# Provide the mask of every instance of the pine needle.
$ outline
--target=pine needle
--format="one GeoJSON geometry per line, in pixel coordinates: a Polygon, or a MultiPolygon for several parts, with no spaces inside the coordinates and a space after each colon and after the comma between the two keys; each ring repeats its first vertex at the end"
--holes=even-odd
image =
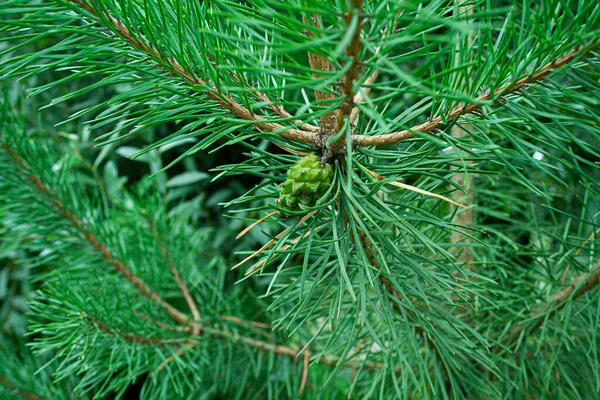
{"type": "Polygon", "coordinates": [[[414,192],[445,201],[454,205],[462,208],[466,208],[466,206],[452,200],[444,196],[421,189],[413,186],[395,181],[388,180],[388,179],[368,169],[359,163],[357,161],[357,164],[373,177],[378,180],[385,181],[389,184],[400,188],[410,190],[414,192]]]}
{"type": "Polygon", "coordinates": [[[273,143],[274,145],[287,152],[293,154],[303,156],[310,154],[309,152],[300,151],[291,149],[287,147],[277,143],[273,143]]]}
{"type": "MultiPolygon", "coordinates": [[[[268,248],[285,234],[290,228],[288,227],[277,235],[274,239],[272,239],[264,245],[258,250],[231,268],[231,270],[237,269],[237,268],[245,263],[250,260],[254,258],[268,248]]],[[[316,210],[305,215],[298,223],[299,226],[301,224],[311,217],[316,213],[316,210]]]]}
{"type": "Polygon", "coordinates": [[[299,395],[302,395],[304,391],[308,378],[309,361],[310,355],[310,348],[309,346],[304,353],[303,368],[302,376],[301,385],[299,389],[299,395]]]}
{"type": "MultiPolygon", "coordinates": [[[[299,236],[292,240],[290,244],[283,245],[281,248],[282,252],[283,251],[287,249],[292,245],[296,243],[300,240],[309,236],[310,232],[311,231],[307,232],[303,235],[299,236]]],[[[245,276],[246,276],[252,273],[264,265],[265,261],[261,261],[261,262],[254,266],[249,269],[244,275],[245,276]]],[[[316,227],[314,231],[316,232],[321,229],[324,225],[317,227],[316,227]]],[[[263,246],[264,247],[268,245],[269,247],[274,241],[275,240],[271,240],[267,245],[263,246]]],[[[262,249],[258,251],[264,251],[264,249],[262,249]]],[[[285,231],[281,233],[283,234],[285,231]]]]}
{"type": "Polygon", "coordinates": [[[236,236],[236,240],[242,237],[247,233],[253,228],[262,222],[275,215],[279,214],[279,211],[275,211],[271,213],[254,222],[243,230],[236,236]]]}

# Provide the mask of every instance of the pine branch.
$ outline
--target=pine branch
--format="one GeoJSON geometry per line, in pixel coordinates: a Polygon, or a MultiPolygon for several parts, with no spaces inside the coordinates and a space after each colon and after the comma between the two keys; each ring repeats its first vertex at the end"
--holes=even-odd
{"type": "Polygon", "coordinates": [[[157,367],[156,371],[152,372],[150,375],[151,378],[154,378],[156,374],[160,373],[167,365],[175,359],[175,357],[180,357],[186,350],[192,349],[195,345],[195,343],[188,343],[178,349],[175,354],[168,357],[157,367]]]}
{"type": "Polygon", "coordinates": [[[303,365],[303,369],[301,383],[298,393],[300,395],[302,395],[304,391],[308,378],[308,374],[310,355],[310,347],[308,347],[304,353],[303,365]]]}
{"type": "MultiPolygon", "coordinates": [[[[234,343],[246,345],[262,351],[272,352],[275,354],[289,357],[295,359],[303,353],[303,349],[307,346],[293,347],[283,346],[244,336],[224,330],[217,329],[210,327],[204,327],[203,332],[212,336],[227,339],[234,343]]],[[[342,361],[339,357],[328,355],[323,355],[315,361],[316,363],[329,366],[335,368],[341,366],[349,368],[362,366],[367,369],[376,371],[385,366],[381,363],[373,362],[365,362],[360,359],[353,358],[342,361]]]]}
{"type": "MultiPolygon", "coordinates": [[[[66,219],[121,276],[131,283],[141,294],[162,306],[176,322],[198,333],[198,335],[175,340],[166,341],[162,338],[153,337],[149,338],[136,334],[117,330],[112,328],[87,314],[81,316],[105,333],[117,336],[127,341],[147,345],[180,345],[189,343],[192,338],[204,335],[222,339],[238,344],[245,345],[261,351],[266,351],[296,359],[303,351],[306,346],[291,347],[248,337],[225,329],[217,328],[198,322],[189,322],[189,316],[182,313],[166,302],[160,295],[153,291],[127,267],[119,260],[111,254],[109,249],[100,242],[98,238],[86,229],[85,223],[76,217],[71,211],[67,209],[56,195],[33,173],[31,168],[24,159],[5,143],[2,143],[1,147],[15,165],[19,167],[32,185],[43,195],[51,201],[52,205],[62,217],[66,219]]],[[[354,367],[363,366],[368,369],[376,370],[382,367],[382,363],[368,362],[357,359],[349,359],[342,362],[339,357],[328,355],[322,355],[317,362],[334,368],[338,367],[341,361],[344,367],[354,367]]],[[[271,326],[253,321],[246,321],[236,317],[222,316],[220,319],[237,323],[254,329],[259,328],[263,329],[271,326]]],[[[172,329],[157,322],[157,326],[166,331],[172,331],[172,329]]]]}
{"type": "Polygon", "coordinates": [[[246,326],[259,328],[264,329],[272,329],[273,325],[272,324],[268,324],[255,321],[249,321],[243,320],[237,317],[228,315],[224,315],[220,317],[222,320],[231,322],[246,326]]]}
{"type": "Polygon", "coordinates": [[[182,344],[189,343],[188,339],[171,340],[167,341],[163,338],[155,337],[146,337],[139,335],[126,332],[112,328],[99,321],[99,320],[84,313],[82,317],[95,326],[101,331],[118,337],[124,340],[145,345],[177,346],[182,344]]]}
{"type": "Polygon", "coordinates": [[[287,128],[280,124],[272,122],[260,122],[265,120],[265,118],[254,113],[237,102],[230,96],[225,94],[218,89],[212,86],[201,78],[185,70],[185,68],[174,59],[163,56],[156,48],[145,42],[140,38],[136,38],[132,32],[120,21],[105,11],[98,10],[83,0],[67,0],[100,21],[104,17],[116,34],[136,49],[161,62],[161,66],[169,72],[184,79],[188,84],[210,88],[206,92],[207,96],[232,113],[242,119],[254,122],[253,126],[260,130],[271,132],[275,132],[288,139],[300,142],[311,143],[313,138],[313,133],[298,129],[292,128],[287,128]]]}
{"type": "MultiPolygon", "coordinates": [[[[311,52],[308,52],[308,59],[311,69],[326,73],[333,71],[333,68],[325,56],[311,52]]],[[[320,124],[323,129],[323,134],[326,134],[328,131],[332,131],[337,124],[338,112],[336,109],[320,117],[320,124]]],[[[336,97],[331,87],[329,87],[330,92],[326,92],[316,89],[314,91],[314,96],[317,101],[327,100],[331,101],[336,97]]],[[[310,21],[314,27],[319,28],[321,27],[318,18],[315,14],[311,14],[310,21]]],[[[316,78],[321,78],[323,75],[315,71],[312,75],[316,78]]],[[[315,37],[315,35],[310,29],[307,33],[310,37],[315,37]]],[[[303,20],[306,25],[310,22],[303,16],[303,20]]],[[[324,103],[324,105],[329,105],[328,103],[324,103]]]]}
{"type": "MultiPolygon", "coordinates": [[[[274,112],[281,117],[285,119],[293,119],[294,117],[280,105],[275,103],[264,93],[257,90],[253,90],[252,94],[263,102],[267,103],[269,108],[274,112]]],[[[303,130],[315,133],[319,131],[319,127],[311,124],[306,123],[297,119],[292,120],[292,122],[303,130]]],[[[243,83],[239,76],[232,71],[229,71],[229,75],[238,83],[243,83]]],[[[206,58],[216,65],[214,59],[208,54],[206,54],[206,58]]],[[[249,86],[248,82],[244,83],[249,86]]]]}
{"type": "Polygon", "coordinates": [[[167,311],[168,314],[177,322],[181,324],[185,324],[189,321],[189,317],[181,312],[171,305],[139,278],[132,271],[110,252],[108,248],[99,241],[97,237],[88,231],[83,221],[76,217],[70,210],[66,209],[58,197],[36,176],[32,173],[31,168],[16,152],[4,142],[1,146],[4,151],[23,172],[32,185],[43,195],[50,199],[53,207],[58,211],[61,216],[67,220],[114,269],[129,282],[144,296],[156,302],[167,311]]]}
{"type": "MultiPolygon", "coordinates": [[[[202,327],[201,335],[206,335],[225,340],[238,344],[245,345],[261,351],[273,352],[275,354],[288,357],[295,359],[299,357],[307,346],[292,347],[253,338],[223,329],[215,328],[206,325],[202,327]]],[[[344,360],[340,365],[341,360],[339,357],[328,355],[322,355],[317,361],[318,364],[326,365],[336,368],[341,365],[348,368],[355,368],[362,365],[369,370],[377,370],[383,367],[383,363],[371,362],[364,362],[361,360],[353,358],[344,360]]],[[[243,320],[237,317],[227,316],[222,316],[220,319],[237,323],[244,326],[264,328],[270,328],[272,325],[251,321],[243,320]]],[[[123,338],[132,341],[140,342],[140,337],[134,338],[130,335],[123,338]]],[[[109,327],[104,329],[100,327],[101,330],[112,333],[113,332],[109,327]]],[[[185,342],[187,340],[181,340],[179,343],[185,342]]],[[[142,340],[149,340],[146,337],[142,340]]]]}
{"type": "Polygon", "coordinates": [[[530,334],[539,328],[543,324],[545,320],[551,318],[559,311],[566,306],[568,302],[576,299],[593,289],[600,283],[600,263],[596,263],[589,272],[584,273],[573,279],[569,285],[548,298],[545,302],[529,313],[527,320],[515,325],[509,332],[507,336],[494,350],[499,352],[505,347],[511,349],[516,346],[521,335],[526,332],[530,334]]]}
{"type": "Polygon", "coordinates": [[[400,141],[416,137],[418,133],[429,133],[447,126],[461,116],[467,114],[475,112],[481,109],[485,103],[496,103],[502,101],[506,96],[524,89],[528,86],[538,83],[548,77],[552,71],[565,65],[600,45],[600,38],[585,45],[581,45],[573,48],[566,54],[554,60],[549,62],[533,73],[516,81],[509,82],[492,92],[482,95],[477,98],[477,103],[466,104],[457,106],[446,116],[439,116],[425,123],[417,125],[407,130],[376,136],[357,135],[353,136],[353,143],[360,146],[383,145],[387,145],[396,143],[400,141]]]}
{"type": "MultiPolygon", "coordinates": [[[[359,243],[365,254],[369,263],[375,268],[380,269],[381,265],[378,259],[377,259],[375,251],[367,235],[362,230],[357,230],[359,243]]],[[[442,358],[437,348],[425,331],[420,325],[414,324],[415,332],[425,341],[434,352],[437,360],[441,362],[442,358]]],[[[377,278],[386,292],[393,295],[398,299],[403,298],[395,289],[392,283],[384,276],[381,273],[377,278]]],[[[392,308],[401,315],[404,315],[399,308],[397,303],[392,301],[392,308]]],[[[343,215],[347,226],[348,223],[348,216],[344,210],[343,215]]],[[[399,368],[397,366],[393,368],[395,372],[399,372],[399,368]]],[[[351,234],[351,241],[354,242],[354,238],[351,234]]],[[[410,322],[415,322],[410,319],[407,320],[410,322]]],[[[446,380],[447,378],[447,371],[446,373],[446,380]]]]}
{"type": "Polygon", "coordinates": [[[170,255],[167,250],[165,244],[160,235],[156,232],[156,228],[150,217],[146,212],[144,214],[149,224],[150,230],[154,237],[167,266],[174,278],[189,308],[195,322],[192,327],[193,336],[199,334],[200,314],[196,305],[185,283],[174,266],[170,255]]]}
{"type": "MultiPolygon", "coordinates": [[[[286,356],[295,359],[299,357],[308,347],[304,345],[297,347],[291,347],[253,338],[223,329],[214,328],[207,325],[202,327],[202,334],[244,345],[263,351],[272,352],[277,355],[286,356]]],[[[362,365],[371,370],[376,370],[383,367],[383,363],[369,362],[364,362],[360,360],[352,358],[344,361],[341,365],[350,368],[355,368],[362,365]]],[[[237,317],[227,316],[221,316],[222,320],[234,322],[248,327],[271,328],[271,325],[252,321],[243,320],[237,317]]],[[[323,355],[318,359],[317,363],[335,368],[339,366],[341,361],[339,357],[328,355],[323,355]]],[[[126,340],[139,342],[139,338],[134,338],[127,335],[126,340]]],[[[106,328],[99,327],[106,332],[113,332],[110,328],[106,328]]],[[[178,343],[186,342],[183,340],[178,343]]]]}
{"type": "MultiPolygon", "coordinates": [[[[352,0],[352,7],[346,14],[346,23],[348,30],[353,29],[352,36],[348,46],[345,51],[345,56],[351,59],[348,70],[342,79],[341,86],[341,92],[344,98],[339,108],[339,113],[335,131],[339,132],[345,123],[345,119],[349,118],[355,104],[354,101],[356,94],[354,90],[354,85],[358,77],[361,64],[360,55],[362,48],[360,37],[364,23],[364,17],[361,15],[363,6],[363,0],[352,0]]],[[[333,145],[340,145],[346,142],[343,136],[333,145]]]]}
{"type": "MultiPolygon", "coordinates": [[[[362,84],[368,86],[363,89],[365,95],[369,93],[371,89],[368,85],[372,85],[378,77],[379,73],[378,68],[365,80],[366,81],[362,84]]],[[[350,123],[354,123],[360,112],[360,110],[356,105],[352,110],[350,116],[350,123]]],[[[361,103],[364,101],[364,97],[363,93],[359,92],[354,96],[354,104],[361,103]]],[[[378,46],[377,50],[378,52],[379,48],[378,46]]]]}
{"type": "MultiPolygon", "coordinates": [[[[355,104],[354,99],[356,95],[354,91],[354,84],[358,77],[361,64],[360,53],[362,49],[362,45],[360,41],[360,36],[364,23],[364,19],[362,15],[363,0],[352,0],[352,5],[345,15],[345,20],[348,31],[351,36],[349,43],[345,50],[345,56],[351,60],[347,71],[341,81],[341,94],[345,97],[338,108],[329,112],[320,118],[323,131],[321,139],[325,139],[326,136],[331,136],[340,131],[344,124],[345,119],[349,117],[355,104]]],[[[321,55],[309,52],[308,57],[311,68],[318,71],[329,72],[333,70],[327,58],[321,55]]],[[[315,89],[315,98],[318,100],[333,100],[336,96],[332,93],[328,93],[315,89]]],[[[318,28],[320,27],[318,19],[315,15],[311,15],[311,20],[314,26],[318,28]]],[[[342,135],[333,145],[340,145],[345,143],[345,139],[342,135]]],[[[319,74],[314,74],[315,77],[319,77],[319,74]]],[[[313,38],[315,34],[309,33],[313,38]]]]}
{"type": "MultiPolygon", "coordinates": [[[[368,95],[371,90],[370,84],[371,86],[377,79],[380,73],[379,69],[375,69],[367,78],[363,84],[363,92],[358,91],[354,97],[354,106],[350,114],[350,124],[354,123],[360,112],[360,110],[356,104],[361,103],[365,100],[364,95],[368,95]]],[[[396,31],[397,23],[399,18],[403,13],[403,9],[397,13],[392,26],[391,30],[392,34],[396,31]]],[[[388,27],[385,27],[381,34],[382,36],[381,43],[382,43],[387,36],[388,32],[388,27]]],[[[381,44],[380,45],[376,47],[374,56],[378,55],[381,49],[381,44]]]]}
{"type": "MultiPolygon", "coordinates": [[[[369,239],[365,233],[361,231],[358,231],[359,240],[364,252],[370,264],[380,270],[381,265],[375,254],[373,247],[369,239]]],[[[425,330],[418,324],[414,324],[415,331],[429,346],[435,352],[435,358],[441,363],[443,359],[437,348],[425,330]]],[[[402,298],[401,294],[397,292],[392,283],[384,276],[380,274],[378,278],[386,292],[393,295],[398,299],[402,298]]],[[[403,315],[400,310],[398,304],[392,301],[391,303],[394,310],[401,315],[403,315]]],[[[411,320],[409,315],[408,322],[415,322],[411,320]]],[[[447,378],[447,370],[446,372],[446,380],[447,378]]]]}
{"type": "Polygon", "coordinates": [[[13,382],[4,377],[0,376],[0,384],[4,385],[5,386],[14,391],[25,398],[29,400],[44,400],[43,398],[33,393],[20,388],[13,382]]]}

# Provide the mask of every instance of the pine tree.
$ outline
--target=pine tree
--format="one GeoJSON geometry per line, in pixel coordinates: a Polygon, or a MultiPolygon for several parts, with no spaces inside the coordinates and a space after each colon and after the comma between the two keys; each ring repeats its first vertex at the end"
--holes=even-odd
{"type": "Polygon", "coordinates": [[[591,399],[600,396],[600,252],[600,7],[595,0],[486,1],[238,0],[2,0],[0,7],[0,76],[4,77],[0,132],[0,269],[0,397],[44,399],[91,398],[131,398],[135,389],[143,399],[374,398],[429,399],[591,399]],[[219,165],[210,171],[200,167],[210,158],[219,165]]]}

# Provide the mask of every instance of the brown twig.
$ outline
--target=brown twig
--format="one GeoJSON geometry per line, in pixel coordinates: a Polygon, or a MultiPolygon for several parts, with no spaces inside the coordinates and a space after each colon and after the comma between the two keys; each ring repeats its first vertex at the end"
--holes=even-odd
{"type": "MultiPolygon", "coordinates": [[[[342,78],[341,87],[341,93],[344,98],[339,108],[339,114],[336,127],[335,132],[339,132],[345,123],[345,119],[350,117],[353,107],[355,106],[354,99],[356,95],[354,88],[355,82],[358,78],[361,65],[360,53],[362,49],[362,45],[360,38],[365,19],[361,16],[363,5],[363,0],[352,0],[352,6],[346,14],[345,18],[348,29],[352,28],[351,23],[356,17],[357,21],[352,33],[352,37],[345,51],[345,56],[351,59],[350,64],[346,73],[342,78]]],[[[345,143],[345,139],[342,135],[333,145],[339,145],[345,143]]]]}
{"type": "Polygon", "coordinates": [[[188,323],[189,317],[172,306],[157,293],[152,290],[149,286],[134,274],[131,270],[112,254],[108,248],[103,244],[99,240],[94,234],[87,230],[85,223],[74,215],[70,210],[66,209],[60,200],[37,176],[33,174],[30,166],[17,153],[4,142],[1,146],[5,153],[12,159],[13,163],[22,169],[26,177],[29,181],[37,190],[51,201],[52,205],[62,217],[66,219],[89,243],[116,271],[128,281],[144,296],[160,304],[175,321],[181,324],[188,323]]]}
{"type": "MultiPolygon", "coordinates": [[[[326,57],[320,54],[308,52],[308,59],[310,67],[313,71],[313,77],[317,78],[322,78],[325,74],[333,71],[333,68],[326,57]]],[[[320,124],[323,129],[323,134],[333,131],[337,125],[337,120],[339,116],[338,110],[333,110],[320,117],[320,124]]],[[[315,99],[318,101],[333,101],[336,97],[332,87],[328,87],[329,91],[327,92],[321,90],[315,89],[314,92],[315,99]]],[[[312,14],[309,22],[305,16],[303,20],[307,26],[310,22],[316,29],[320,28],[320,23],[316,15],[312,14]]],[[[310,29],[306,33],[311,37],[315,38],[315,35],[310,29]]],[[[323,105],[327,106],[331,104],[324,102],[323,105]]]]}
{"type": "MultiPolygon", "coordinates": [[[[364,101],[364,97],[363,93],[358,91],[354,97],[354,106],[350,114],[350,124],[354,123],[360,112],[360,109],[356,105],[357,103],[361,103],[364,101]]],[[[366,94],[369,94],[371,90],[370,86],[375,82],[379,74],[379,69],[375,69],[371,74],[365,81],[361,86],[365,86],[362,91],[366,94]]],[[[382,32],[382,35],[380,44],[375,50],[374,57],[378,55],[380,51],[382,44],[386,37],[388,32],[388,27],[385,27],[382,32]]],[[[395,32],[397,25],[398,20],[403,13],[403,10],[400,10],[396,15],[392,26],[391,33],[395,32]]]]}
{"type": "MultiPolygon", "coordinates": [[[[372,85],[376,80],[379,74],[379,70],[377,68],[365,81],[363,84],[365,86],[363,89],[364,93],[367,94],[372,90],[368,85],[372,85]]],[[[355,106],[352,110],[350,116],[350,123],[354,123],[360,112],[359,108],[355,106]]],[[[358,92],[354,98],[354,104],[361,103],[364,101],[364,96],[362,92],[358,92]]],[[[378,46],[377,50],[378,52],[379,48],[378,46]]]]}
{"type": "Polygon", "coordinates": [[[273,122],[260,122],[265,120],[265,118],[256,114],[235,101],[231,96],[227,95],[211,85],[201,78],[188,71],[174,59],[170,57],[166,57],[155,48],[141,39],[134,36],[126,26],[120,21],[109,14],[105,11],[101,11],[82,0],[67,0],[69,1],[97,19],[104,17],[116,34],[136,49],[159,61],[162,67],[171,73],[180,76],[190,84],[209,88],[211,89],[206,91],[207,96],[232,113],[245,120],[254,122],[253,124],[257,129],[272,132],[276,132],[288,139],[311,144],[314,133],[294,128],[287,128],[280,124],[273,122]]]}
{"type": "MultiPolygon", "coordinates": [[[[204,327],[204,333],[217,337],[225,338],[235,343],[249,346],[262,351],[271,352],[278,355],[287,356],[296,359],[301,353],[303,347],[291,347],[279,345],[243,336],[240,336],[224,330],[217,329],[210,327],[204,327]]],[[[362,366],[367,369],[377,371],[384,367],[384,363],[370,362],[365,362],[361,359],[354,358],[344,360],[342,364],[345,367],[358,367],[362,366]]],[[[333,367],[340,367],[341,360],[338,356],[324,355],[315,360],[316,363],[333,367]]],[[[401,368],[397,367],[394,370],[398,372],[401,368]]]]}
{"type": "Polygon", "coordinates": [[[106,325],[95,318],[90,316],[84,312],[81,318],[83,318],[95,326],[101,331],[118,337],[127,341],[145,345],[173,346],[177,346],[189,342],[189,339],[169,339],[157,337],[146,337],[114,329],[106,325]]]}
{"type": "Polygon", "coordinates": [[[504,85],[492,92],[479,96],[476,103],[461,105],[457,106],[447,115],[443,117],[439,116],[427,122],[415,126],[410,129],[388,134],[374,136],[356,135],[352,137],[355,144],[360,146],[383,145],[393,144],[400,141],[416,137],[416,133],[429,133],[445,126],[456,120],[460,116],[477,111],[486,103],[490,101],[494,103],[509,95],[525,88],[544,79],[555,69],[563,66],[577,58],[580,55],[600,45],[600,40],[596,40],[587,45],[576,46],[566,54],[546,64],[535,72],[516,81],[512,81],[504,85]]]}
{"type": "MultiPolygon", "coordinates": [[[[118,337],[124,340],[144,345],[173,346],[182,346],[174,353],[178,356],[181,356],[185,350],[193,348],[197,343],[193,342],[188,339],[184,339],[167,341],[163,338],[156,338],[154,337],[150,338],[132,334],[126,333],[122,331],[113,329],[84,313],[83,317],[94,325],[101,331],[118,337]]],[[[152,372],[150,375],[151,379],[164,368],[169,363],[174,359],[175,355],[171,355],[161,362],[156,371],[152,372]]]]}
{"type": "Polygon", "coordinates": [[[187,304],[195,323],[192,326],[192,335],[199,335],[200,315],[196,304],[190,293],[188,288],[175,267],[172,261],[172,259],[161,236],[157,233],[156,228],[148,213],[143,210],[144,215],[149,224],[149,228],[155,239],[160,252],[164,259],[167,267],[170,271],[174,278],[187,304]]]}
{"type": "MultiPolygon", "coordinates": [[[[244,336],[222,329],[212,327],[208,325],[202,328],[202,333],[208,335],[218,338],[229,340],[235,343],[247,345],[258,349],[262,351],[271,351],[279,355],[284,355],[295,359],[300,353],[302,348],[294,348],[275,344],[244,336]]],[[[133,342],[146,345],[151,344],[153,345],[158,344],[171,346],[172,345],[182,345],[191,344],[195,343],[188,338],[183,339],[166,341],[164,338],[148,338],[119,331],[111,328],[86,314],[82,317],[93,324],[101,331],[117,336],[127,341],[133,342]]],[[[336,357],[326,356],[319,363],[334,365],[340,360],[336,357]]],[[[244,322],[248,325],[248,321],[237,320],[244,322]]],[[[224,320],[229,320],[225,316],[224,320]]]]}
{"type": "MultiPolygon", "coordinates": [[[[374,267],[380,270],[381,266],[380,262],[376,256],[375,251],[369,239],[365,233],[359,230],[357,233],[360,243],[369,263],[374,267]]],[[[407,312],[407,321],[413,323],[415,331],[431,349],[434,353],[436,359],[444,366],[441,355],[437,347],[423,327],[416,323],[414,321],[410,314],[407,312]]],[[[378,278],[385,292],[392,295],[398,299],[402,299],[402,295],[397,291],[390,280],[381,273],[378,278]]],[[[399,305],[394,301],[390,299],[391,306],[398,314],[403,316],[405,314],[401,312],[399,305]]],[[[444,369],[447,375],[448,372],[444,369]]]]}
{"type": "Polygon", "coordinates": [[[174,357],[180,357],[184,353],[186,349],[188,350],[193,348],[196,344],[197,343],[186,343],[186,344],[178,349],[175,354],[168,357],[157,367],[156,371],[152,372],[150,375],[151,378],[153,378],[159,373],[171,362],[176,358],[174,357]]]}
{"type": "MultiPolygon", "coordinates": [[[[276,354],[296,359],[302,353],[302,349],[306,346],[294,347],[280,345],[265,341],[244,336],[238,334],[227,330],[206,325],[202,329],[202,334],[222,339],[228,340],[234,343],[250,346],[261,351],[272,352],[276,354]]],[[[364,365],[365,368],[372,370],[377,370],[384,367],[384,363],[372,362],[365,362],[355,357],[344,360],[342,365],[351,368],[355,368],[364,365]]],[[[222,316],[220,319],[254,327],[263,328],[271,327],[270,325],[254,321],[247,321],[231,316],[222,316]]],[[[323,365],[328,365],[332,367],[337,367],[341,360],[339,357],[328,355],[322,355],[316,362],[323,365]]],[[[130,340],[139,341],[130,336],[121,337],[130,340]]],[[[104,330],[111,333],[114,332],[109,329],[104,330]]],[[[182,340],[178,343],[185,343],[187,340],[182,340]]],[[[187,343],[191,343],[188,338],[187,343]]],[[[399,372],[399,367],[395,369],[399,372]]]]}
{"type": "Polygon", "coordinates": [[[243,320],[234,316],[225,315],[221,316],[222,321],[223,320],[228,321],[247,326],[256,327],[264,329],[272,329],[273,325],[271,324],[263,323],[255,321],[249,321],[243,320]]]}
{"type": "MultiPolygon", "coordinates": [[[[593,231],[579,247],[577,251],[575,253],[575,257],[577,257],[588,243],[598,235],[600,235],[600,228],[596,229],[598,230],[593,231]]],[[[561,279],[561,283],[564,283],[566,279],[567,275],[570,270],[571,266],[571,264],[569,264],[565,269],[561,279]]]]}
{"type": "MultiPolygon", "coordinates": [[[[302,349],[306,346],[294,347],[280,345],[262,340],[240,335],[222,328],[217,328],[207,325],[202,327],[202,334],[244,345],[254,348],[260,351],[271,352],[275,354],[289,357],[295,359],[302,353],[302,349]]],[[[143,344],[149,344],[155,338],[145,338],[116,331],[95,321],[94,322],[102,331],[113,334],[118,334],[123,339],[143,344]]],[[[355,368],[361,365],[370,370],[378,370],[384,367],[384,363],[372,362],[366,362],[353,356],[352,358],[344,360],[342,365],[349,368],[355,368]]],[[[248,321],[232,316],[221,316],[222,320],[238,323],[242,325],[255,327],[263,329],[268,329],[271,325],[253,321],[248,321]]],[[[316,362],[323,365],[328,365],[332,367],[338,367],[341,360],[339,357],[328,355],[322,355],[316,362]]],[[[195,343],[189,338],[185,338],[178,341],[163,342],[164,345],[189,344],[195,343]]],[[[394,369],[399,372],[399,366],[394,369]]]]}
{"type": "MultiPolygon", "coordinates": [[[[268,107],[274,112],[281,117],[285,119],[289,119],[294,118],[289,112],[285,110],[282,106],[275,103],[264,93],[254,89],[250,92],[256,97],[267,104],[268,107]]],[[[319,131],[319,127],[309,124],[297,119],[291,120],[295,125],[304,130],[315,133],[319,131]]],[[[248,87],[250,86],[247,82],[243,82],[236,73],[232,71],[228,71],[229,75],[238,83],[243,84],[248,87]]],[[[209,54],[205,54],[206,58],[213,63],[215,66],[216,64],[214,60],[209,54]]]]}
{"type": "Polygon", "coordinates": [[[44,400],[43,398],[31,392],[22,389],[17,386],[17,384],[2,376],[0,376],[0,383],[12,390],[23,397],[29,400],[44,400]]]}
{"type": "Polygon", "coordinates": [[[302,376],[301,385],[299,389],[299,395],[302,395],[304,391],[308,378],[309,361],[310,357],[310,348],[307,348],[304,353],[303,368],[302,376]]]}
{"type": "Polygon", "coordinates": [[[526,331],[532,332],[539,328],[545,320],[550,318],[555,315],[558,311],[565,307],[568,301],[576,299],[597,286],[600,281],[600,262],[594,265],[591,270],[580,275],[571,281],[569,285],[548,298],[545,302],[529,313],[527,320],[520,323],[512,327],[500,345],[493,349],[499,353],[505,347],[512,349],[517,345],[520,335],[526,331]]]}

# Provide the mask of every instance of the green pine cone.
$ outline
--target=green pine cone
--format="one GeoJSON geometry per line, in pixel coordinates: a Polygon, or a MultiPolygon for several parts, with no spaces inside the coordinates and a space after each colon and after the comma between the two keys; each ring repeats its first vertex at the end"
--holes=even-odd
{"type": "Polygon", "coordinates": [[[331,182],[333,175],[333,170],[330,164],[322,165],[318,157],[314,154],[309,154],[296,162],[287,172],[287,180],[280,186],[280,195],[278,203],[292,211],[301,211],[300,205],[307,207],[311,207],[315,205],[317,201],[327,190],[331,182]]]}

